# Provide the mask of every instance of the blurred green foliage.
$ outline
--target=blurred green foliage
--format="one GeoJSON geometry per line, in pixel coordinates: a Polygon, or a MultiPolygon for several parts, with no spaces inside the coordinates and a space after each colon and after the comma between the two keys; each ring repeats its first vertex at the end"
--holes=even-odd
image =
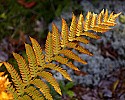
{"type": "Polygon", "coordinates": [[[8,36],[13,36],[18,33],[19,30],[21,30],[25,33],[32,35],[36,34],[33,29],[34,29],[36,20],[40,20],[42,16],[47,26],[52,20],[53,20],[53,18],[60,15],[62,10],[63,8],[63,10],[68,8],[71,2],[71,0],[27,0],[24,2],[34,2],[36,3],[33,7],[29,8],[24,7],[24,6],[17,2],[20,0],[0,0],[0,35],[0,40],[4,37],[10,35],[8,36]]]}

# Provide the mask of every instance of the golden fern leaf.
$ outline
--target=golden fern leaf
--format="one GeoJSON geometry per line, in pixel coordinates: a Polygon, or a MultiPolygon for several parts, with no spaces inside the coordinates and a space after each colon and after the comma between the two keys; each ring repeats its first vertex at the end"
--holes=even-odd
{"type": "Polygon", "coordinates": [[[74,70],[79,71],[79,69],[71,62],[69,62],[65,65],[74,70]]]}
{"type": "Polygon", "coordinates": [[[32,41],[32,46],[36,57],[37,63],[39,66],[43,66],[45,63],[44,59],[44,55],[42,54],[42,50],[38,42],[34,39],[30,37],[31,43],[32,41]]]}
{"type": "Polygon", "coordinates": [[[91,16],[92,16],[91,12],[88,12],[86,16],[86,19],[84,25],[84,31],[86,31],[90,30],[91,20],[91,16]]]}
{"type": "Polygon", "coordinates": [[[82,59],[76,55],[76,54],[69,50],[62,50],[58,53],[61,54],[63,54],[68,57],[68,58],[73,59],[77,61],[82,63],[83,64],[87,64],[87,62],[82,59]]]}
{"type": "Polygon", "coordinates": [[[82,14],[80,14],[77,26],[76,32],[76,36],[80,36],[82,34],[83,30],[83,24],[84,18],[82,14]]]}
{"type": "Polygon", "coordinates": [[[95,13],[91,14],[91,12],[87,12],[89,13],[87,14],[85,23],[84,27],[84,31],[87,31],[91,30],[97,32],[103,33],[106,32],[112,28],[109,27],[116,25],[115,21],[116,19],[121,13],[115,14],[113,14],[113,11],[108,17],[108,12],[107,8],[105,12],[104,13],[104,8],[101,12],[101,14],[100,12],[97,17],[97,14],[93,14],[95,13]]]}
{"type": "Polygon", "coordinates": [[[76,47],[78,43],[74,42],[69,42],[67,46],[69,48],[76,48],[76,47]]]}
{"type": "MultiPolygon", "coordinates": [[[[49,68],[58,72],[62,74],[64,77],[65,78],[71,81],[72,81],[69,75],[66,71],[67,70],[65,70],[58,66],[55,65],[57,64],[50,63],[43,66],[45,68],[49,68]]],[[[41,69],[40,67],[39,69],[41,69]]]]}
{"type": "Polygon", "coordinates": [[[101,11],[101,14],[100,12],[97,18],[97,24],[99,24],[99,26],[102,22],[103,21],[104,9],[101,11]]]}
{"type": "Polygon", "coordinates": [[[30,73],[29,68],[24,58],[18,54],[17,53],[13,53],[13,55],[16,60],[18,64],[21,75],[24,83],[29,83],[31,79],[31,77],[30,73]]]}
{"type": "Polygon", "coordinates": [[[56,56],[52,59],[55,60],[60,63],[65,64],[67,64],[69,59],[65,58],[61,56],[57,56],[59,55],[56,56]]]}
{"type": "Polygon", "coordinates": [[[115,21],[117,17],[121,14],[121,12],[117,14],[113,14],[113,11],[109,16],[107,21],[103,23],[100,23],[108,26],[115,26],[116,25],[115,21]]]}
{"type": "Polygon", "coordinates": [[[39,88],[40,88],[41,93],[42,92],[46,99],[51,100],[53,100],[51,94],[50,95],[50,90],[48,86],[46,85],[47,84],[42,81],[43,80],[38,79],[36,79],[34,80],[30,83],[34,85],[39,88]]]}
{"type": "Polygon", "coordinates": [[[20,77],[17,72],[12,65],[7,62],[4,62],[4,64],[11,76],[15,86],[16,86],[17,91],[19,95],[20,95],[24,93],[23,89],[24,91],[24,85],[20,77]]]}
{"type": "Polygon", "coordinates": [[[91,32],[83,32],[82,35],[87,36],[94,39],[100,39],[100,36],[97,35],[91,32]]]}
{"type": "Polygon", "coordinates": [[[102,23],[100,23],[101,25],[114,26],[116,25],[115,21],[117,17],[121,14],[121,12],[117,14],[113,14],[113,11],[108,17],[108,10],[106,8],[106,12],[104,14],[104,18],[102,23]]]}
{"type": "Polygon", "coordinates": [[[73,41],[75,37],[76,34],[77,22],[76,16],[73,14],[72,16],[72,20],[70,28],[70,30],[68,38],[69,41],[73,41]]]}
{"type": "Polygon", "coordinates": [[[106,22],[107,22],[108,18],[108,11],[107,8],[104,14],[104,18],[103,21],[106,22]]]}
{"type": "Polygon", "coordinates": [[[68,27],[66,22],[63,18],[62,20],[62,26],[61,39],[62,37],[61,42],[61,47],[65,48],[68,43],[68,33],[69,35],[68,31],[68,27]]]}
{"type": "Polygon", "coordinates": [[[78,37],[77,37],[73,40],[78,41],[82,43],[87,44],[89,43],[89,40],[86,39],[80,36],[78,37]]]}
{"type": "Polygon", "coordinates": [[[93,54],[83,47],[79,45],[74,49],[77,50],[82,53],[85,54],[90,55],[88,56],[93,56],[93,54]]]}
{"type": "Polygon", "coordinates": [[[45,57],[45,61],[47,62],[51,62],[52,61],[53,53],[52,48],[53,50],[52,43],[52,34],[49,32],[47,36],[45,47],[45,54],[46,52],[45,57]]]}
{"type": "Polygon", "coordinates": [[[76,43],[70,42],[72,43],[68,43],[67,47],[72,48],[82,53],[92,56],[93,54],[88,51],[88,50],[81,46],[76,43]]]}
{"type": "Polygon", "coordinates": [[[26,88],[25,92],[30,96],[31,96],[33,100],[44,100],[44,96],[43,98],[42,94],[40,94],[40,93],[35,87],[31,86],[27,88],[26,88]]]}
{"type": "Polygon", "coordinates": [[[61,95],[62,95],[61,92],[59,85],[55,78],[53,77],[51,73],[44,71],[41,72],[37,75],[43,78],[47,81],[53,86],[56,91],[57,92],[61,95]]]}
{"type": "Polygon", "coordinates": [[[93,12],[92,16],[92,20],[90,25],[92,28],[95,27],[96,23],[97,14],[94,14],[93,12]]]}
{"type": "Polygon", "coordinates": [[[58,56],[58,55],[54,57],[54,61],[55,60],[60,63],[63,64],[67,65],[69,67],[74,70],[80,70],[70,62],[68,62],[68,59],[61,56],[58,56]]]}
{"type": "Polygon", "coordinates": [[[52,37],[53,43],[52,41],[53,47],[53,52],[56,56],[58,54],[61,48],[60,43],[60,37],[59,32],[57,27],[53,22],[52,27],[52,37]]]}
{"type": "Polygon", "coordinates": [[[29,66],[31,76],[34,77],[36,76],[38,71],[38,67],[37,63],[34,52],[32,48],[29,44],[25,44],[26,53],[28,58],[29,66]]]}
{"type": "Polygon", "coordinates": [[[95,32],[100,32],[101,33],[107,32],[108,30],[112,29],[108,27],[108,28],[105,28],[103,26],[106,26],[102,24],[101,25],[98,25],[92,28],[93,31],[95,31],[95,32]],[[103,25],[103,26],[102,26],[103,25]]]}

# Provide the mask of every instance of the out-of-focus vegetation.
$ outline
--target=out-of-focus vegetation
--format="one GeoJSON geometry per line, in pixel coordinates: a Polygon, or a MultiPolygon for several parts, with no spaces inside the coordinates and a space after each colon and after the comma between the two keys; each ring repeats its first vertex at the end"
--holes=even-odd
{"type": "MultiPolygon", "coordinates": [[[[43,37],[47,36],[42,33],[46,31],[47,31],[47,27],[48,23],[50,23],[53,19],[54,18],[60,15],[62,10],[66,10],[70,5],[71,7],[71,0],[0,0],[0,41],[3,37],[8,36],[14,37],[17,36],[20,30],[24,32],[25,34],[29,34],[32,35],[37,34],[37,36],[43,37]],[[44,24],[42,31],[38,33],[35,32],[37,31],[34,31],[35,24],[37,20],[41,20],[41,18],[43,18],[44,24]],[[42,35],[44,36],[41,36],[42,35]]],[[[48,32],[44,33],[47,34],[47,33],[48,32]]]]}

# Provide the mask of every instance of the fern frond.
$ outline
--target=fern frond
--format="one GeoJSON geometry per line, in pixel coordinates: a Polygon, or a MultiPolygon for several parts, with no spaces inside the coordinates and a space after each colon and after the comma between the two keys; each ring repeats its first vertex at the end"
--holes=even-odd
{"type": "Polygon", "coordinates": [[[84,31],[86,31],[90,30],[91,20],[92,15],[91,12],[88,12],[86,16],[86,19],[84,25],[84,31]]]}
{"type": "Polygon", "coordinates": [[[74,70],[78,70],[79,69],[70,62],[68,62],[68,59],[61,56],[55,56],[54,59],[55,60],[60,63],[63,64],[67,65],[69,67],[74,70]]]}
{"type": "Polygon", "coordinates": [[[92,28],[95,27],[97,20],[96,22],[97,14],[94,14],[93,12],[92,16],[92,20],[90,25],[92,28]]]}
{"type": "Polygon", "coordinates": [[[80,36],[82,34],[83,30],[83,24],[84,18],[82,14],[80,14],[77,26],[76,35],[76,36],[80,36]]]}
{"type": "MultiPolygon", "coordinates": [[[[45,68],[49,68],[58,72],[62,74],[64,77],[65,78],[71,81],[72,81],[69,75],[66,71],[67,70],[65,70],[58,66],[55,65],[57,64],[50,63],[43,66],[45,68]]],[[[40,69],[40,68],[39,67],[39,69],[40,69]]]]}
{"type": "Polygon", "coordinates": [[[19,95],[24,93],[23,89],[24,91],[24,85],[20,77],[17,72],[12,65],[7,62],[4,62],[4,64],[6,68],[10,74],[14,83],[14,84],[16,87],[17,91],[19,95]]]}
{"type": "Polygon", "coordinates": [[[34,80],[30,83],[34,85],[39,88],[40,88],[41,93],[42,92],[46,99],[51,100],[53,100],[51,94],[50,95],[50,90],[48,86],[46,85],[47,84],[42,81],[43,80],[38,79],[36,79],[34,80]]]}
{"type": "Polygon", "coordinates": [[[86,38],[79,36],[81,37],[77,37],[73,40],[86,44],[90,43],[89,42],[89,40],[85,39],[86,38]]]}
{"type": "Polygon", "coordinates": [[[34,52],[32,48],[29,44],[25,44],[26,52],[28,59],[30,71],[31,76],[34,77],[36,76],[38,71],[38,67],[36,59],[34,52]]]}
{"type": "Polygon", "coordinates": [[[91,12],[87,12],[89,13],[87,14],[85,23],[84,27],[84,31],[88,31],[91,30],[97,32],[103,33],[106,32],[112,28],[109,27],[114,26],[117,24],[115,22],[116,18],[122,13],[114,14],[113,15],[113,11],[110,15],[108,15],[108,11],[107,8],[105,12],[104,13],[104,9],[100,12],[102,13],[97,14],[99,15],[93,13],[92,15],[91,12]]]}
{"type": "Polygon", "coordinates": [[[59,85],[55,78],[53,77],[51,73],[44,71],[41,72],[37,75],[43,78],[50,83],[59,94],[62,95],[61,92],[59,85]]]}
{"type": "Polygon", "coordinates": [[[77,21],[76,17],[73,13],[72,18],[72,20],[70,28],[70,30],[68,38],[69,41],[73,41],[75,37],[76,33],[77,21]]]}
{"type": "Polygon", "coordinates": [[[108,11],[107,8],[104,14],[104,18],[103,21],[106,22],[107,22],[108,18],[108,11]]]}
{"type": "Polygon", "coordinates": [[[60,37],[59,32],[57,27],[53,22],[52,27],[52,37],[53,43],[52,41],[53,47],[53,52],[56,56],[58,54],[61,48],[60,41],[60,37]]]}
{"type": "Polygon", "coordinates": [[[88,50],[81,46],[76,43],[72,42],[70,43],[68,43],[67,47],[72,48],[84,54],[86,54],[92,56],[93,54],[88,51],[88,50]]]}
{"type": "Polygon", "coordinates": [[[61,54],[63,54],[68,57],[68,58],[73,59],[77,61],[82,63],[83,64],[87,64],[87,62],[82,59],[76,55],[76,54],[69,50],[62,50],[58,53],[61,54]]]}
{"type": "Polygon", "coordinates": [[[30,96],[31,96],[33,100],[44,100],[44,96],[43,98],[42,94],[40,94],[40,93],[35,87],[31,86],[27,88],[26,88],[25,92],[30,96]]]}
{"type": "Polygon", "coordinates": [[[61,39],[62,37],[61,42],[61,47],[65,48],[68,43],[68,36],[69,32],[68,31],[68,27],[66,22],[63,18],[62,20],[62,26],[61,39]]]}
{"type": "MultiPolygon", "coordinates": [[[[96,34],[89,32],[83,32],[82,35],[87,36],[94,39],[100,39],[100,36],[96,35],[96,34]]],[[[94,28],[93,27],[93,29],[94,29],[94,28]]],[[[96,31],[96,30],[95,29],[95,31],[96,31]]],[[[99,30],[98,29],[98,31],[99,31],[99,30]]],[[[100,29],[100,31],[101,31],[101,30],[100,29]]]]}
{"type": "Polygon", "coordinates": [[[99,26],[102,22],[103,21],[104,9],[101,11],[101,14],[100,12],[97,18],[97,23],[99,26]]]}
{"type": "Polygon", "coordinates": [[[79,71],[79,69],[71,62],[69,62],[65,65],[74,70],[79,71]]]}
{"type": "Polygon", "coordinates": [[[29,83],[31,79],[31,77],[30,73],[29,68],[24,58],[18,54],[17,53],[13,53],[13,55],[16,60],[18,64],[21,75],[24,83],[29,83]]]}
{"type": "Polygon", "coordinates": [[[67,64],[68,63],[68,59],[61,56],[57,56],[59,55],[55,56],[53,60],[55,60],[60,63],[63,64],[67,64]]]}
{"type": "Polygon", "coordinates": [[[47,36],[45,47],[45,54],[46,52],[45,57],[45,61],[47,62],[51,62],[52,61],[53,53],[52,40],[52,34],[49,32],[47,36]]]}
{"type": "Polygon", "coordinates": [[[83,47],[79,45],[74,49],[77,50],[82,53],[85,54],[89,55],[90,56],[94,55],[88,51],[88,50],[83,47]]]}
{"type": "Polygon", "coordinates": [[[45,63],[44,58],[44,54],[43,56],[42,50],[38,42],[34,39],[30,37],[31,43],[32,41],[32,46],[36,57],[37,63],[39,66],[43,66],[45,63]]]}

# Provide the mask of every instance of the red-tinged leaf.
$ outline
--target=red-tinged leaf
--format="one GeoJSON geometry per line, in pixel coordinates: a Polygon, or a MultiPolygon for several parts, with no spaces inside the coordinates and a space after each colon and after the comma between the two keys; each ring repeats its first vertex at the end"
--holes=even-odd
{"type": "Polygon", "coordinates": [[[74,73],[79,76],[83,76],[87,75],[87,73],[82,71],[79,71],[75,70],[74,73]]]}
{"type": "Polygon", "coordinates": [[[36,5],[36,2],[32,1],[33,2],[27,2],[24,0],[17,0],[17,2],[26,8],[31,8],[36,5]]]}
{"type": "Polygon", "coordinates": [[[25,3],[24,7],[25,6],[27,8],[31,8],[36,5],[36,2],[28,2],[30,3],[25,3]]]}

